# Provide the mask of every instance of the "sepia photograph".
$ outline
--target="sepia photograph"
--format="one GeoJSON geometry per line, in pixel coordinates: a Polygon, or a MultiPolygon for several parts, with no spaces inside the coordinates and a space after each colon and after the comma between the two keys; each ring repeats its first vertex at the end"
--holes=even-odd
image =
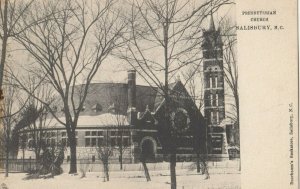
{"type": "MultiPolygon", "coordinates": [[[[243,126],[240,117],[250,115],[240,111],[240,65],[237,30],[267,30],[274,27],[268,24],[251,26],[237,25],[236,3],[234,0],[22,0],[0,0],[0,7],[0,130],[0,189],[9,189],[59,188],[68,189],[97,188],[114,189],[121,188],[140,189],[159,189],[163,188],[178,189],[240,189],[243,171],[241,141],[245,135],[240,135],[243,126]]],[[[254,16],[253,22],[269,22],[268,18],[255,18],[260,16],[254,16]]],[[[259,13],[271,17],[278,12],[270,10],[259,13]]],[[[255,14],[247,10],[241,13],[246,16],[255,14]]],[[[279,29],[283,31],[283,26],[275,26],[279,29]]],[[[254,152],[253,156],[263,155],[254,152]]]]}

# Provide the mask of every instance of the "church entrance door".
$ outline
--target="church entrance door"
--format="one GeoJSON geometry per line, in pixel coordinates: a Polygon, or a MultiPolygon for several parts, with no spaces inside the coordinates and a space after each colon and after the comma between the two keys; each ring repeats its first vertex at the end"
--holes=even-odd
{"type": "Polygon", "coordinates": [[[149,139],[145,139],[147,140],[144,140],[141,146],[142,150],[141,154],[145,159],[148,162],[154,162],[155,160],[155,154],[153,141],[149,139]]]}

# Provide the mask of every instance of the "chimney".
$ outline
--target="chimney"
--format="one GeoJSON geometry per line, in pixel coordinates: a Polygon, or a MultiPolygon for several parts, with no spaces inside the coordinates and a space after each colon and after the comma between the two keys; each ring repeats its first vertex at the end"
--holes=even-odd
{"type": "Polygon", "coordinates": [[[129,70],[128,73],[128,111],[127,109],[129,124],[134,126],[137,118],[136,105],[136,71],[134,70],[129,70]]]}

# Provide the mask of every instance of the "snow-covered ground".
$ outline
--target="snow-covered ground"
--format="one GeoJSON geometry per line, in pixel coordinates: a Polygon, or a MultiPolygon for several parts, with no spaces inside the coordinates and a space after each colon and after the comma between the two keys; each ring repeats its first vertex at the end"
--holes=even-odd
{"type": "MultiPolygon", "coordinates": [[[[112,172],[110,175],[110,181],[104,183],[103,174],[99,172],[88,172],[86,178],[81,178],[80,174],[76,175],[70,175],[65,173],[61,175],[46,179],[25,179],[27,175],[24,173],[11,173],[8,178],[5,178],[3,173],[0,174],[0,184],[5,183],[8,189],[72,189],[98,189],[100,188],[107,189],[159,189],[170,188],[170,177],[168,172],[164,172],[160,175],[152,172],[151,177],[152,181],[146,182],[142,172],[129,172],[112,172]]],[[[226,189],[236,189],[240,188],[240,173],[224,174],[211,174],[209,179],[205,179],[205,176],[194,173],[187,174],[186,172],[178,172],[177,183],[178,189],[215,189],[219,188],[226,189]]]]}

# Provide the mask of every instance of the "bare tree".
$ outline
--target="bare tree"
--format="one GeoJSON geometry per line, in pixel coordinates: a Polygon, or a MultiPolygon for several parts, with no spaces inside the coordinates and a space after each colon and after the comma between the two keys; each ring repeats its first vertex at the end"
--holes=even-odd
{"type": "MultiPolygon", "coordinates": [[[[101,65],[114,48],[122,44],[121,36],[126,23],[119,20],[121,10],[113,9],[115,1],[89,1],[83,0],[79,1],[63,0],[56,0],[35,4],[35,9],[22,18],[22,26],[27,26],[45,15],[50,15],[47,20],[40,24],[31,27],[17,36],[17,40],[33,58],[40,70],[30,74],[37,74],[51,84],[57,94],[57,98],[61,99],[62,118],[56,113],[57,109],[54,109],[46,102],[33,94],[33,97],[45,105],[56,120],[66,128],[68,138],[70,142],[70,150],[71,154],[70,169],[69,173],[77,173],[76,152],[76,143],[75,132],[79,116],[83,108],[90,84],[93,78],[101,65]]],[[[30,93],[30,92],[20,79],[18,83],[21,88],[30,93]]]]}
{"type": "MultiPolygon", "coordinates": [[[[51,122],[52,118],[49,114],[49,111],[46,106],[39,101],[32,97],[30,97],[28,101],[21,102],[21,106],[25,108],[20,112],[21,119],[16,127],[17,130],[23,132],[30,134],[30,147],[34,149],[35,156],[36,158],[36,162],[39,162],[40,158],[41,151],[46,144],[46,135],[47,133],[45,129],[50,127],[51,122]]],[[[35,88],[37,82],[35,78],[29,77],[29,81],[27,82],[29,90],[37,97],[48,103],[51,107],[55,107],[54,102],[55,104],[55,97],[53,93],[50,85],[44,84],[41,85],[37,88],[35,88]]]]}
{"type": "Polygon", "coordinates": [[[122,95],[110,92],[106,95],[109,95],[113,102],[110,112],[115,116],[111,117],[116,120],[112,120],[112,121],[117,124],[115,125],[117,130],[116,133],[116,141],[117,151],[119,152],[119,156],[120,170],[124,169],[123,168],[123,156],[125,152],[128,148],[129,147],[129,143],[128,139],[126,142],[126,137],[129,132],[128,124],[127,120],[127,116],[126,116],[121,108],[125,107],[127,99],[122,95]]]}
{"type": "MultiPolygon", "coordinates": [[[[6,118],[9,116],[16,115],[12,112],[7,112],[8,108],[10,105],[6,105],[7,102],[10,101],[11,96],[7,96],[8,100],[4,100],[4,95],[10,94],[12,91],[8,88],[9,92],[3,92],[4,88],[3,88],[5,77],[4,79],[4,74],[5,64],[7,64],[8,49],[9,39],[13,37],[17,34],[22,32],[27,28],[20,28],[16,26],[19,21],[21,16],[27,12],[32,2],[33,1],[29,1],[25,3],[20,1],[14,0],[5,0],[0,2],[0,41],[1,45],[0,60],[0,118],[6,117],[3,121],[3,127],[5,131],[6,129],[4,136],[6,136],[9,129],[8,129],[6,124],[10,122],[9,120],[14,118],[6,118]]],[[[6,166],[8,169],[8,160],[6,160],[6,166]]],[[[7,141],[2,144],[8,145],[7,141]]],[[[8,170],[7,168],[6,176],[8,176],[8,170]]]]}
{"type": "Polygon", "coordinates": [[[116,117],[118,125],[117,126],[117,133],[116,137],[117,141],[117,148],[119,153],[119,157],[120,169],[121,171],[123,168],[123,157],[124,153],[129,146],[128,140],[126,143],[125,140],[127,139],[123,137],[128,135],[125,134],[129,133],[129,129],[124,128],[128,125],[126,125],[127,120],[125,116],[121,114],[117,113],[116,117]]]}
{"type": "Polygon", "coordinates": [[[199,63],[195,65],[195,64],[190,65],[190,66],[186,71],[182,71],[182,73],[181,73],[185,82],[184,83],[186,84],[184,84],[187,88],[192,99],[197,106],[200,111],[203,110],[204,106],[204,85],[202,72],[201,70],[202,62],[199,62],[199,63]]]}
{"type": "Polygon", "coordinates": [[[232,23],[230,19],[223,19],[221,23],[220,24],[222,28],[222,32],[224,48],[223,56],[224,58],[224,72],[225,80],[231,92],[232,93],[226,94],[233,96],[233,103],[230,103],[231,109],[228,113],[227,111],[228,116],[234,123],[234,140],[235,145],[239,146],[239,111],[239,103],[238,80],[238,65],[236,55],[236,50],[237,52],[236,45],[237,41],[236,36],[236,28],[234,23],[232,23]]]}
{"type": "Polygon", "coordinates": [[[3,100],[4,104],[0,107],[2,108],[3,116],[1,119],[3,125],[1,133],[3,134],[1,137],[1,143],[4,144],[5,160],[5,176],[8,177],[9,169],[9,160],[11,154],[12,156],[12,151],[14,148],[12,141],[13,139],[13,130],[18,122],[19,118],[17,114],[13,114],[15,110],[15,109],[18,105],[17,103],[18,101],[19,91],[13,79],[6,79],[4,85],[5,90],[4,90],[6,98],[3,100]]]}
{"type": "Polygon", "coordinates": [[[172,100],[170,94],[170,87],[169,82],[181,69],[190,64],[196,63],[201,60],[200,52],[201,38],[201,28],[202,22],[207,16],[216,11],[223,5],[231,3],[229,0],[222,0],[208,1],[200,3],[193,1],[181,1],[177,0],[167,1],[161,1],[146,0],[142,1],[135,1],[132,5],[132,10],[130,20],[130,25],[131,32],[130,37],[133,39],[127,44],[126,49],[122,51],[120,57],[134,67],[138,73],[142,76],[145,81],[159,89],[159,95],[164,99],[164,124],[164,132],[168,139],[164,144],[170,156],[171,189],[176,189],[176,131],[172,129],[170,117],[172,100]],[[163,83],[160,78],[160,74],[163,78],[163,83]]]}
{"type": "Polygon", "coordinates": [[[144,154],[142,153],[140,157],[140,160],[142,164],[144,171],[145,177],[147,182],[150,181],[151,181],[151,179],[148,168],[146,162],[146,158],[144,154]]]}
{"type": "Polygon", "coordinates": [[[34,0],[25,1],[11,0],[3,0],[5,1],[0,1],[0,40],[1,44],[0,65],[0,100],[4,98],[2,88],[4,77],[5,65],[7,62],[7,58],[9,51],[8,52],[8,47],[10,39],[23,32],[29,27],[41,21],[42,20],[37,20],[37,22],[30,22],[27,26],[23,27],[20,27],[19,22],[21,21],[21,17],[25,14],[27,14],[30,10],[30,8],[34,0]]]}
{"type": "Polygon", "coordinates": [[[98,156],[101,161],[103,165],[104,177],[104,181],[106,177],[106,180],[109,181],[109,158],[112,156],[113,152],[113,148],[109,142],[107,137],[105,141],[102,145],[98,145],[97,150],[98,156]]]}
{"type": "MultiPolygon", "coordinates": [[[[185,85],[191,96],[191,98],[196,105],[198,105],[198,109],[201,111],[204,107],[204,84],[201,69],[200,69],[202,65],[202,61],[197,64],[199,65],[191,65],[189,69],[187,71],[183,72],[182,73],[183,76],[185,81],[185,85]],[[198,79],[199,80],[201,81],[199,83],[198,79]]],[[[194,147],[196,154],[196,162],[197,173],[200,173],[201,168],[203,168],[206,164],[205,160],[206,158],[205,157],[201,157],[201,152],[198,145],[200,141],[199,136],[195,135],[194,136],[194,147]]]]}

